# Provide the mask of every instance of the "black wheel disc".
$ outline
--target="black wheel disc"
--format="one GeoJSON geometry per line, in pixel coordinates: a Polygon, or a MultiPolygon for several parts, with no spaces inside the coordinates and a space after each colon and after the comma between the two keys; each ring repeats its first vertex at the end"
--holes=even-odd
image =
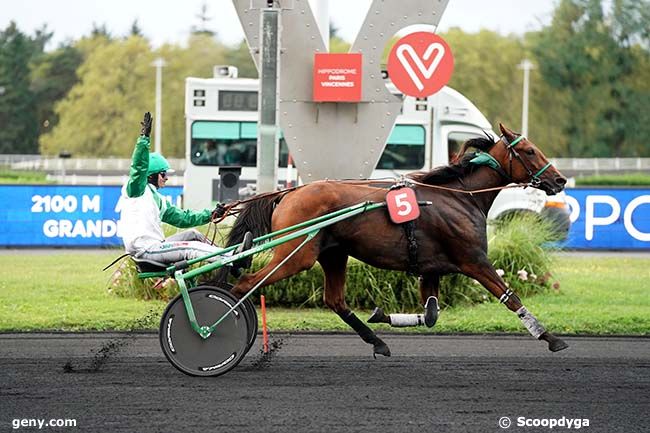
{"type": "Polygon", "coordinates": [[[246,352],[248,352],[255,342],[258,330],[258,320],[256,311],[253,302],[248,298],[241,304],[245,307],[245,311],[247,315],[248,323],[248,343],[247,347],[246,352]]]}
{"type": "MultiPolygon", "coordinates": [[[[249,297],[242,304],[245,308],[246,316],[248,320],[248,345],[246,351],[247,353],[253,345],[256,340],[258,329],[258,319],[254,303],[253,303],[249,297]]],[[[233,286],[232,284],[225,282],[220,284],[220,286],[201,286],[204,287],[213,287],[217,289],[224,290],[230,293],[233,286]]]]}
{"type": "MultiPolygon", "coordinates": [[[[207,339],[202,338],[191,326],[182,297],[179,293],[168,305],[162,316],[159,335],[162,351],[171,364],[184,373],[197,376],[216,376],[225,373],[235,367],[245,355],[249,346],[249,327],[246,309],[242,304],[221,322],[207,339]]],[[[198,287],[189,290],[189,294],[195,314],[199,326],[210,326],[226,313],[237,301],[227,290],[211,287],[198,287]]]]}

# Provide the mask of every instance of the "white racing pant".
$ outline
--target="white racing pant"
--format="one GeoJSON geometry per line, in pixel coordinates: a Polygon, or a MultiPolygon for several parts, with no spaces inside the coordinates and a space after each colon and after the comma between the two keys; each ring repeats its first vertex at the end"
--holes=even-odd
{"type": "MultiPolygon", "coordinates": [[[[140,258],[150,260],[167,264],[171,264],[183,260],[195,259],[215,252],[223,248],[210,244],[206,236],[194,229],[190,229],[178,233],[169,237],[158,245],[149,248],[137,256],[140,258]]],[[[216,256],[206,260],[212,262],[218,260],[220,256],[216,256]]],[[[228,256],[232,255],[232,251],[223,255],[228,256]]]]}

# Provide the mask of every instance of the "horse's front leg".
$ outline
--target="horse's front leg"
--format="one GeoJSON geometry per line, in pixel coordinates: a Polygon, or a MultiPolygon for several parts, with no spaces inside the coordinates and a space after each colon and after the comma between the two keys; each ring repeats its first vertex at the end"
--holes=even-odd
{"type": "Polygon", "coordinates": [[[438,274],[425,274],[419,278],[421,299],[424,306],[424,314],[385,314],[381,308],[377,307],[367,321],[370,323],[385,323],[389,324],[393,327],[406,327],[426,325],[428,327],[433,327],[437,321],[439,310],[439,284],[440,278],[438,274]]]}
{"type": "Polygon", "coordinates": [[[379,355],[388,356],[392,356],[389,347],[366,325],[350,310],[345,301],[345,283],[347,260],[348,257],[346,253],[337,249],[331,249],[322,253],[318,259],[323,269],[325,276],[325,280],[323,296],[324,302],[328,307],[338,314],[345,323],[357,332],[364,342],[373,345],[373,356],[379,355]]]}
{"type": "Polygon", "coordinates": [[[469,263],[461,266],[461,272],[466,275],[477,280],[480,283],[512,311],[515,312],[531,335],[535,338],[546,341],[550,351],[556,352],[567,348],[568,346],[564,341],[547,331],[536,318],[533,314],[529,312],[515,293],[507,287],[504,281],[497,273],[485,254],[481,253],[482,257],[476,260],[475,263],[469,263]]]}

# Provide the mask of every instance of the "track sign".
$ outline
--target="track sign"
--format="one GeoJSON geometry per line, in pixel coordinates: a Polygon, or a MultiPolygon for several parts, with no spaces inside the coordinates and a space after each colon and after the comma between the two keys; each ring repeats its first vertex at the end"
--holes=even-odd
{"type": "Polygon", "coordinates": [[[388,58],[388,73],[391,80],[400,91],[407,95],[415,97],[426,97],[435,93],[448,83],[451,77],[454,66],[454,60],[450,47],[441,37],[429,32],[417,32],[406,35],[393,46],[388,58]]]}
{"type": "Polygon", "coordinates": [[[313,100],[317,102],[359,102],[361,99],[362,90],[361,86],[362,82],[362,55],[359,53],[316,53],[314,57],[314,65],[313,72],[314,76],[313,85],[313,100]]]}
{"type": "Polygon", "coordinates": [[[415,193],[412,188],[404,187],[389,191],[386,196],[386,200],[391,220],[395,223],[399,224],[414,220],[420,216],[420,212],[415,193]]]}

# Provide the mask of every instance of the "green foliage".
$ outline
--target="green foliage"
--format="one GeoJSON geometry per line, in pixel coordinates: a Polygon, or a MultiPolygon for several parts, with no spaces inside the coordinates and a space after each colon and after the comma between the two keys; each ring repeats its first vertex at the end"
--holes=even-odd
{"type": "Polygon", "coordinates": [[[29,72],[29,64],[38,53],[38,48],[42,50],[43,38],[32,39],[17,29],[16,23],[12,21],[4,31],[0,31],[0,153],[25,154],[37,153],[37,129],[36,106],[33,92],[30,87],[29,72]]]}
{"type": "Polygon", "coordinates": [[[37,112],[39,127],[39,135],[47,133],[58,124],[58,116],[54,111],[54,106],[58,101],[63,99],[74,84],[78,82],[76,71],[83,59],[81,51],[72,45],[64,45],[54,51],[44,54],[33,64],[31,74],[31,87],[38,102],[37,107],[37,112]]]}
{"type": "Polygon", "coordinates": [[[647,11],[650,7],[649,0],[618,0],[613,2],[611,13],[605,14],[602,0],[562,0],[555,12],[552,24],[540,32],[533,47],[544,78],[552,88],[562,92],[571,92],[571,98],[564,100],[565,106],[571,114],[567,121],[559,124],[567,140],[567,149],[561,156],[637,156],[648,153],[647,138],[650,133],[648,106],[650,91],[647,68],[650,57],[647,32],[650,21],[647,11]]]}
{"type": "Polygon", "coordinates": [[[580,177],[575,178],[576,185],[581,186],[650,186],[650,175],[646,173],[626,173],[628,174],[612,175],[600,175],[580,177]]]}
{"type": "Polygon", "coordinates": [[[59,118],[59,123],[53,131],[41,137],[41,152],[47,154],[57,154],[62,150],[67,150],[78,156],[110,156],[117,155],[125,157],[132,152],[134,142],[139,130],[139,121],[143,112],[151,110],[150,102],[154,86],[154,78],[153,69],[150,65],[153,59],[147,41],[140,37],[134,36],[124,40],[118,40],[105,44],[101,38],[97,39],[98,43],[78,69],[79,82],[71,88],[65,99],[56,105],[55,111],[59,118]]]}
{"type": "Polygon", "coordinates": [[[43,184],[50,183],[46,178],[47,174],[44,172],[37,172],[20,170],[0,169],[0,184],[43,184]]]}
{"type": "MultiPolygon", "coordinates": [[[[548,224],[535,217],[519,215],[496,225],[490,237],[489,256],[497,268],[505,271],[504,278],[512,289],[524,296],[542,292],[550,286],[551,261],[549,242],[553,240],[553,230],[548,224]]],[[[398,272],[374,268],[355,260],[349,260],[346,281],[346,302],[353,308],[367,310],[379,305],[391,311],[421,311],[421,304],[417,278],[398,272]]],[[[278,306],[305,307],[322,307],[323,277],[322,270],[318,264],[311,269],[277,283],[263,291],[270,304],[278,306]]],[[[115,274],[110,285],[110,291],[121,296],[132,296],[142,299],[169,299],[176,294],[178,289],[172,281],[153,287],[158,282],[137,280],[135,269],[129,260],[115,274]]],[[[494,300],[482,286],[470,278],[460,275],[450,275],[442,278],[440,289],[442,305],[449,307],[453,306],[479,303],[494,300]]],[[[253,270],[259,270],[270,261],[270,252],[255,256],[253,270]]],[[[260,293],[253,295],[254,300],[260,293]]]]}

